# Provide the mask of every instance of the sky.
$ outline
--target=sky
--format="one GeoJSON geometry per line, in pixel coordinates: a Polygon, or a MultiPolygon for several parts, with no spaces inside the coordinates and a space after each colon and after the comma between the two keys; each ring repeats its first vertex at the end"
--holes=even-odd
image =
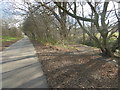
{"type": "Polygon", "coordinates": [[[0,13],[2,17],[2,19],[5,14],[7,16],[5,12],[4,12],[6,7],[9,7],[7,6],[6,5],[6,4],[2,2],[0,2],[0,13]]]}
{"type": "MultiPolygon", "coordinates": [[[[10,27],[13,26],[14,26],[18,27],[20,23],[23,23],[20,21],[23,21],[23,19],[21,15],[22,12],[20,11],[16,11],[14,14],[14,9],[11,5],[11,3],[16,3],[12,1],[14,0],[0,0],[0,17],[1,15],[0,19],[8,21],[10,23],[10,27]],[[15,21],[16,20],[18,21],[15,21]]],[[[21,1],[21,0],[17,0],[20,1],[19,4],[21,1]]],[[[16,2],[17,2],[18,1],[16,1],[16,2]]],[[[19,7],[19,6],[18,5],[18,7],[19,7]]]]}

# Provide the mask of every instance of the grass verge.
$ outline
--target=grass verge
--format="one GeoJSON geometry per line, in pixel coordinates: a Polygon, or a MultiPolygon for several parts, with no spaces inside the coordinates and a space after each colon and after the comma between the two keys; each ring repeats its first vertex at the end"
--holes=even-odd
{"type": "Polygon", "coordinates": [[[0,47],[0,51],[4,50],[5,48],[10,46],[12,44],[21,39],[23,37],[15,37],[7,36],[4,36],[0,37],[0,39],[1,46],[0,47]]]}

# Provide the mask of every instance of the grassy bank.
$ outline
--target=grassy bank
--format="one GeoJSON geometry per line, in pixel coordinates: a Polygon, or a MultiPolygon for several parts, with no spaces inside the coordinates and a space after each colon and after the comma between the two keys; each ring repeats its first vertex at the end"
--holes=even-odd
{"type": "Polygon", "coordinates": [[[1,36],[0,38],[1,48],[0,46],[0,51],[5,49],[5,48],[10,46],[12,44],[21,39],[23,37],[17,37],[5,36],[1,36]]]}
{"type": "Polygon", "coordinates": [[[22,38],[23,37],[16,37],[6,36],[2,36],[1,42],[2,40],[2,42],[11,41],[18,40],[22,38]]]}

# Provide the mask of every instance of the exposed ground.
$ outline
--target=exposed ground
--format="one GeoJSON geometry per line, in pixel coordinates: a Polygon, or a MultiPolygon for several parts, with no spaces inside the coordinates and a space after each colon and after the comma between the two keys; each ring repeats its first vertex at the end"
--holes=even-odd
{"type": "Polygon", "coordinates": [[[12,44],[16,42],[18,40],[13,40],[15,41],[8,41],[2,42],[2,46],[0,46],[0,51],[1,51],[8,47],[12,44]]]}
{"type": "Polygon", "coordinates": [[[3,38],[4,37],[0,38],[3,40],[0,40],[0,51],[4,51],[3,50],[11,45],[17,41],[21,39],[22,38],[17,38],[9,37],[5,38],[7,37],[3,38]]]}
{"type": "Polygon", "coordinates": [[[39,60],[42,64],[42,67],[45,74],[46,74],[48,83],[51,88],[92,88],[118,88],[118,66],[118,59],[112,58],[107,58],[103,57],[100,55],[100,51],[98,49],[85,46],[81,45],[74,45],[70,46],[75,48],[73,48],[67,49],[69,48],[63,48],[55,46],[46,45],[42,45],[36,42],[37,41],[32,41],[37,52],[37,57],[38,55],[39,60]]]}

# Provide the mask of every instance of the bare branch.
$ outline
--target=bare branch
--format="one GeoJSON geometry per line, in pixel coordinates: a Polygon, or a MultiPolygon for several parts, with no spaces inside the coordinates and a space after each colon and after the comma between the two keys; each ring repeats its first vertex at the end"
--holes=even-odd
{"type": "Polygon", "coordinates": [[[95,22],[95,20],[91,19],[78,16],[71,13],[67,10],[58,4],[59,3],[54,2],[57,6],[66,12],[66,13],[74,18],[81,20],[87,21],[90,22],[95,22]]]}

